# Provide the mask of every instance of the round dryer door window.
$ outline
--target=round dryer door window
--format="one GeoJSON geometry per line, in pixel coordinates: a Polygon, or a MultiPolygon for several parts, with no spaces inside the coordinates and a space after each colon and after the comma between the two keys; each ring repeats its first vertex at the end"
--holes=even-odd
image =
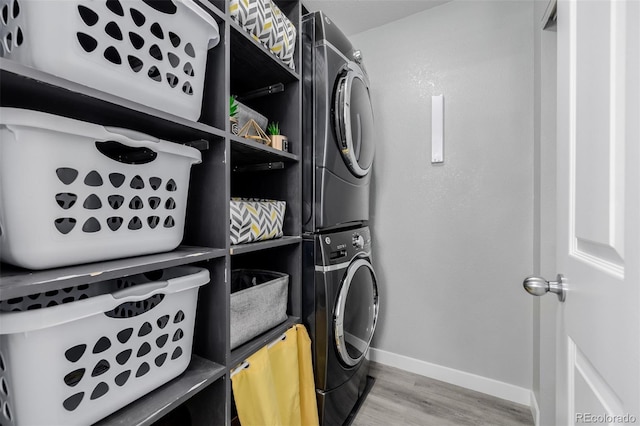
{"type": "Polygon", "coordinates": [[[339,77],[336,89],[334,111],[334,117],[338,144],[344,160],[350,171],[357,177],[363,177],[367,175],[374,159],[374,123],[373,112],[368,85],[366,79],[359,66],[352,62],[343,74],[339,77]]]}
{"type": "Polygon", "coordinates": [[[341,285],[334,317],[334,332],[339,358],[348,366],[354,366],[364,357],[371,341],[376,325],[378,313],[378,291],[375,273],[369,261],[363,258],[358,258],[351,263],[346,272],[341,285]]]}

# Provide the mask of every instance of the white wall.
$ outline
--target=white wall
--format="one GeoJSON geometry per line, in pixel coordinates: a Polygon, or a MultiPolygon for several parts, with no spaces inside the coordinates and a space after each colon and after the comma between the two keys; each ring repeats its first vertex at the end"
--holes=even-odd
{"type": "Polygon", "coordinates": [[[378,138],[373,181],[373,217],[374,259],[381,286],[381,315],[373,346],[378,349],[489,378],[527,389],[532,388],[532,298],[522,290],[521,281],[533,271],[533,2],[505,1],[454,1],[395,22],[350,37],[356,47],[361,49],[371,80],[378,138]],[[430,95],[445,94],[445,164],[436,166],[430,163],[430,95]]]}

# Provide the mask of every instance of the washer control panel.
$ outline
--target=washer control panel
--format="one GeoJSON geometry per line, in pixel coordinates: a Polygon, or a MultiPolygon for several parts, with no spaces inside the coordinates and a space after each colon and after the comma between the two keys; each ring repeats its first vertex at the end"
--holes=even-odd
{"type": "Polygon", "coordinates": [[[320,241],[324,259],[331,264],[342,263],[351,259],[360,253],[370,253],[371,241],[370,231],[368,227],[364,227],[356,229],[321,235],[318,237],[320,241]]]}

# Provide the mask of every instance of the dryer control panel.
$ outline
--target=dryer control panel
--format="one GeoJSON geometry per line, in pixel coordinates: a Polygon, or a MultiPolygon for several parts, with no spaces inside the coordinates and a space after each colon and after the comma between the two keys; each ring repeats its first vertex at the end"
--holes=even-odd
{"type": "Polygon", "coordinates": [[[349,261],[359,254],[363,254],[369,256],[371,251],[371,237],[369,227],[364,227],[355,229],[320,235],[316,238],[319,238],[324,265],[340,264],[349,261]]]}

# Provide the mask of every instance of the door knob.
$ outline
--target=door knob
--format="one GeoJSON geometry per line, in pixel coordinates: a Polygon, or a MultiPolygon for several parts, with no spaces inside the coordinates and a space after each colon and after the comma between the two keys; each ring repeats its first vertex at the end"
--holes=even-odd
{"type": "Polygon", "coordinates": [[[534,276],[530,276],[525,279],[523,283],[524,289],[530,294],[536,296],[541,296],[549,292],[555,293],[557,295],[560,302],[564,302],[566,298],[567,287],[566,284],[566,279],[562,274],[558,274],[555,281],[548,281],[541,277],[534,276]]]}

